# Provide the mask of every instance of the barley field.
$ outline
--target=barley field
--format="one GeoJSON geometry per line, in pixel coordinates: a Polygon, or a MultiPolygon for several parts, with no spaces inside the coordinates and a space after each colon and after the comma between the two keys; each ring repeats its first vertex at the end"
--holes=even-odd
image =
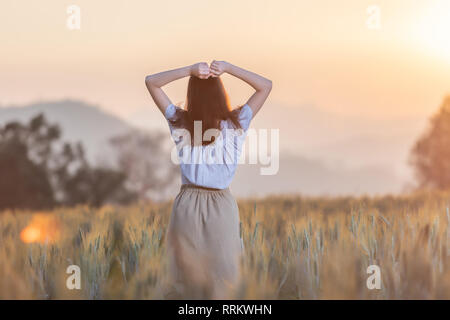
{"type": "MultiPolygon", "coordinates": [[[[374,198],[308,198],[297,196],[280,196],[239,200],[241,230],[245,251],[241,266],[243,277],[234,298],[241,299],[450,299],[450,193],[438,192],[374,198]],[[379,265],[381,273],[381,289],[369,290],[366,284],[368,265],[379,265]]],[[[164,288],[167,282],[164,242],[165,232],[170,216],[171,203],[144,203],[128,207],[103,206],[100,210],[87,207],[61,208],[48,212],[9,211],[0,213],[0,299],[164,299],[164,288]],[[81,290],[68,290],[66,286],[67,267],[74,264],[81,268],[81,290]]]]}

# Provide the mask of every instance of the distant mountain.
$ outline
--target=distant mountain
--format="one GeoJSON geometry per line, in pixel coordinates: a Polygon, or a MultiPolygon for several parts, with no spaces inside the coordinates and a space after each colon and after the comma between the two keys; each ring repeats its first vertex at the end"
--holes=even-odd
{"type": "MultiPolygon", "coordinates": [[[[270,117],[263,112],[255,120],[253,128],[280,128],[280,159],[280,170],[275,176],[262,176],[259,171],[260,165],[240,165],[231,187],[235,195],[243,197],[257,195],[262,196],[275,193],[301,193],[307,195],[379,194],[401,192],[407,179],[398,171],[398,166],[407,166],[403,158],[421,123],[416,118],[401,122],[392,120],[373,122],[368,119],[358,120],[343,116],[335,116],[313,107],[301,107],[297,109],[289,109],[272,112],[270,117]]],[[[53,102],[43,102],[22,106],[0,107],[0,125],[12,120],[27,121],[42,111],[50,122],[58,123],[63,131],[63,139],[67,141],[81,141],[85,147],[89,159],[94,162],[108,160],[112,155],[108,147],[108,139],[134,128],[165,130],[169,136],[166,124],[157,110],[143,110],[133,116],[132,124],[104,111],[97,106],[73,99],[53,102]]],[[[178,190],[176,186],[169,196],[174,196],[178,190]]],[[[169,149],[166,158],[170,161],[169,149]]]]}
{"type": "Polygon", "coordinates": [[[282,153],[280,157],[279,170],[276,175],[260,175],[261,165],[253,165],[247,164],[238,166],[236,175],[231,186],[232,191],[237,197],[258,196],[263,196],[267,194],[283,194],[290,193],[316,196],[321,195],[337,196],[346,195],[352,195],[397,193],[402,192],[406,182],[401,179],[389,168],[381,166],[371,166],[356,168],[346,168],[337,166],[331,168],[319,160],[306,158],[288,153],[282,153]]]}
{"type": "Polygon", "coordinates": [[[95,161],[107,158],[108,154],[107,142],[109,138],[121,134],[130,130],[133,127],[119,118],[102,110],[97,106],[76,100],[61,100],[63,101],[45,102],[40,102],[22,106],[0,107],[0,126],[10,121],[15,120],[22,122],[27,122],[34,116],[40,113],[44,113],[49,122],[59,124],[62,130],[62,140],[72,142],[81,141],[87,152],[88,160],[95,161]]]}

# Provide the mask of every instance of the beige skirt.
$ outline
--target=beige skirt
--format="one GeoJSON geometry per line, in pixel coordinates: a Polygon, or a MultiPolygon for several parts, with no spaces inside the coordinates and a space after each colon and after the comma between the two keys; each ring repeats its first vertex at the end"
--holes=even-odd
{"type": "Polygon", "coordinates": [[[220,190],[203,189],[195,186],[184,185],[175,199],[166,238],[166,250],[169,266],[169,273],[171,281],[169,298],[178,299],[226,299],[232,295],[239,280],[239,270],[240,258],[243,251],[243,245],[240,237],[239,222],[239,213],[237,204],[228,189],[220,190]]]}

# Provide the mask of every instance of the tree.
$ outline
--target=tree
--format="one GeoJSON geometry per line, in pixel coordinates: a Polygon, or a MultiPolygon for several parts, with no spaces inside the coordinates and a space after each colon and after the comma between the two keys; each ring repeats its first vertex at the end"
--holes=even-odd
{"type": "Polygon", "coordinates": [[[52,126],[47,123],[41,114],[31,120],[28,125],[23,125],[17,122],[10,122],[0,129],[0,208],[33,208],[40,209],[51,206],[55,204],[51,183],[48,173],[47,166],[51,153],[51,144],[60,137],[60,132],[58,126],[52,126]]]}
{"type": "Polygon", "coordinates": [[[82,203],[97,207],[107,202],[122,204],[129,203],[136,199],[136,194],[126,189],[125,182],[127,177],[125,173],[119,170],[105,167],[92,167],[85,158],[85,153],[83,147],[80,143],[73,145],[66,143],[61,152],[52,163],[56,196],[61,204],[70,206],[82,203]]]}
{"type": "Polygon", "coordinates": [[[124,188],[124,183],[126,179],[126,175],[122,172],[106,168],[98,168],[82,167],[76,171],[76,173],[65,180],[63,186],[66,196],[64,200],[64,204],[69,205],[75,205],[79,203],[86,203],[92,205],[90,206],[98,207],[107,201],[119,203],[128,203],[135,199],[135,195],[124,188]]]}
{"type": "Polygon", "coordinates": [[[24,155],[25,149],[17,145],[1,145],[0,150],[0,208],[32,208],[41,209],[54,205],[54,200],[51,185],[44,168],[32,162],[24,155]]]}
{"type": "Polygon", "coordinates": [[[18,122],[11,122],[0,128],[0,209],[9,208],[18,208],[41,209],[48,208],[58,205],[65,205],[86,204],[94,206],[99,206],[106,202],[126,203],[136,198],[135,194],[125,188],[126,174],[122,171],[109,168],[93,167],[86,161],[83,146],[79,143],[74,145],[60,141],[60,131],[59,126],[48,124],[44,116],[40,114],[32,119],[28,124],[24,125],[18,122]]]}
{"type": "Polygon", "coordinates": [[[172,185],[176,176],[178,175],[178,169],[170,160],[170,153],[163,148],[166,141],[165,135],[161,133],[146,133],[138,130],[134,130],[130,132],[113,138],[109,141],[117,153],[117,165],[118,169],[126,174],[126,185],[128,189],[136,193],[139,199],[147,199],[162,196],[172,185]]]}
{"type": "Polygon", "coordinates": [[[444,190],[450,188],[450,96],[446,96],[438,112],[430,120],[430,125],[426,132],[419,138],[412,150],[411,155],[411,163],[415,170],[421,188],[428,188],[444,190]]]}

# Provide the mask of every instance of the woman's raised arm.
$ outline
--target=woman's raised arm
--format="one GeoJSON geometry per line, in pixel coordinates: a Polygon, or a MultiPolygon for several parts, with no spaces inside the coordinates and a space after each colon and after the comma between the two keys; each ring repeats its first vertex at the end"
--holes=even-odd
{"type": "Polygon", "coordinates": [[[162,72],[146,76],[145,81],[146,86],[155,103],[159,109],[164,115],[165,109],[172,103],[166,94],[161,88],[163,86],[171,82],[182,78],[188,76],[196,76],[202,79],[208,78],[210,76],[210,72],[208,64],[204,62],[199,63],[184,67],[162,72]]]}
{"type": "Polygon", "coordinates": [[[248,99],[247,103],[253,111],[253,118],[259,110],[263,105],[268,96],[271,91],[272,87],[272,81],[250,71],[243,69],[225,61],[216,61],[214,60],[211,64],[210,68],[213,76],[220,76],[224,72],[228,73],[244,81],[254,88],[257,91],[248,99]]]}

